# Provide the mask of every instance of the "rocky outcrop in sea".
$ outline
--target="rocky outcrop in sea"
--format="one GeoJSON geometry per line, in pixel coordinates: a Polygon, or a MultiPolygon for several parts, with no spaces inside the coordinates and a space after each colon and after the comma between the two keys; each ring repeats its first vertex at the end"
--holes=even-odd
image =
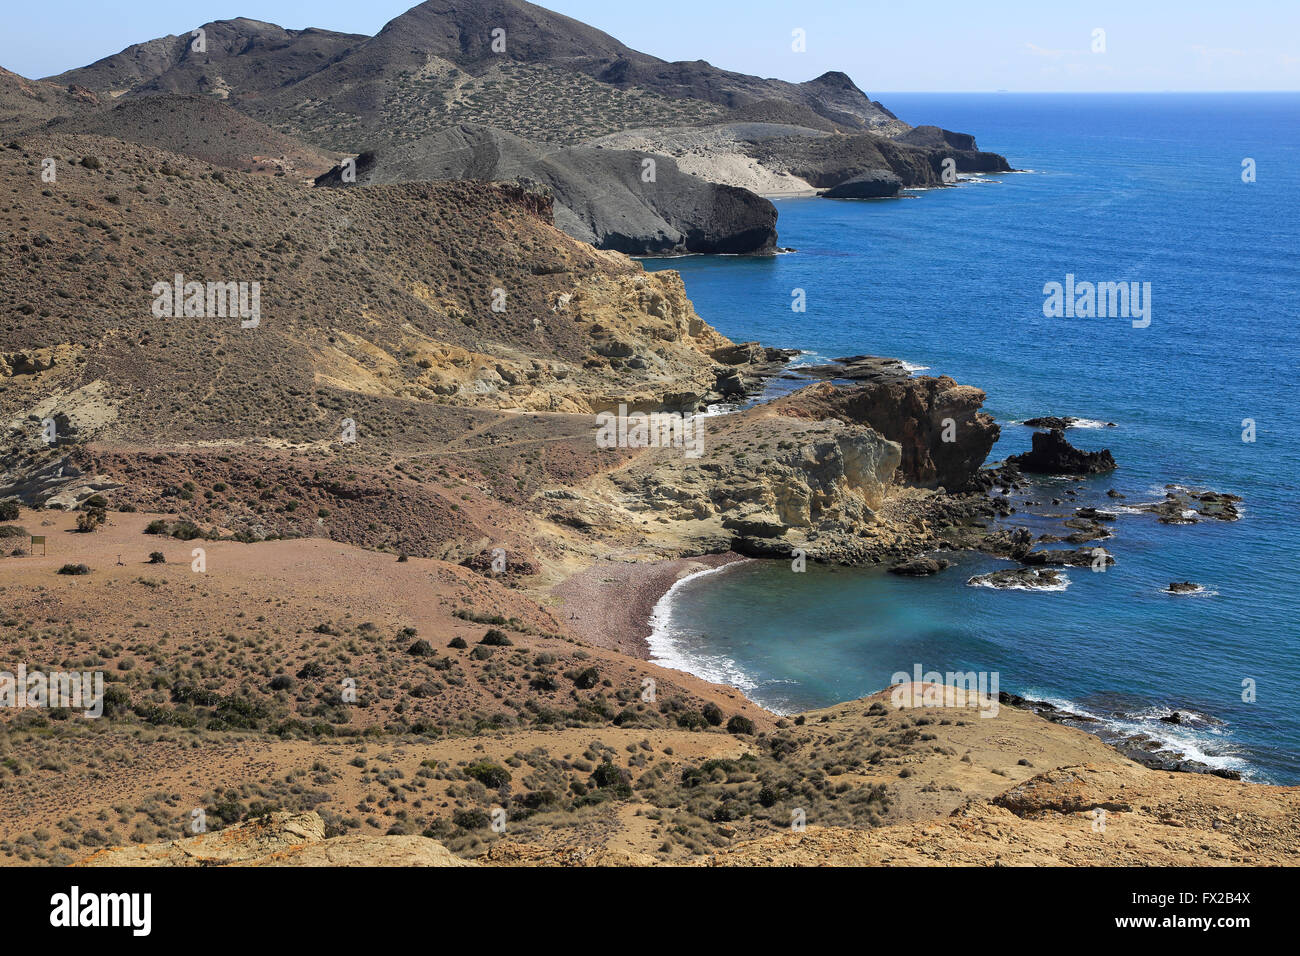
{"type": "Polygon", "coordinates": [[[1109,450],[1091,452],[1078,449],[1069,443],[1062,428],[1054,428],[1047,432],[1037,432],[1033,434],[1031,451],[1010,457],[1006,460],[1023,471],[1044,474],[1061,474],[1080,475],[1104,473],[1115,470],[1118,466],[1109,450]]]}

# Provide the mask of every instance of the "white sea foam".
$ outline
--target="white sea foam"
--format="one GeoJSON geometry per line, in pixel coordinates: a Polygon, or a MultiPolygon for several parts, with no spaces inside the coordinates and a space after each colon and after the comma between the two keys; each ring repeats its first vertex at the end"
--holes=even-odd
{"type": "Polygon", "coordinates": [[[704,411],[694,413],[695,417],[700,418],[715,417],[734,413],[741,410],[741,406],[734,403],[720,403],[707,405],[704,411]]]}
{"type": "Polygon", "coordinates": [[[1227,726],[1213,717],[1185,708],[1177,708],[1184,723],[1174,724],[1163,722],[1159,718],[1171,716],[1175,709],[1154,705],[1135,713],[1121,716],[1098,713],[1067,699],[1038,693],[1031,689],[1024,692],[1026,698],[1051,704],[1067,718],[1072,714],[1092,718],[1109,734],[1118,737],[1144,736],[1156,742],[1161,748],[1216,769],[1238,770],[1248,777],[1249,763],[1237,754],[1227,726]]]}
{"type": "MultiPolygon", "coordinates": [[[[1069,427],[1071,429],[1102,429],[1112,427],[1110,423],[1104,421],[1082,418],[1074,418],[1069,427]]],[[[1041,426],[1026,426],[1026,420],[1010,420],[1007,424],[1036,428],[1041,426]]]]}
{"type": "Polygon", "coordinates": [[[793,370],[818,365],[830,364],[832,360],[818,352],[807,350],[800,350],[798,354],[786,363],[785,368],[793,370]]]}
{"type": "Polygon", "coordinates": [[[652,611],[649,621],[651,632],[647,639],[651,661],[662,666],[682,671],[710,682],[730,685],[748,693],[760,685],[732,659],[723,654],[714,654],[686,648],[683,641],[684,631],[673,621],[673,604],[678,591],[689,583],[706,576],[720,573],[732,567],[747,563],[738,561],[692,573],[677,580],[659,600],[652,611]]]}
{"type": "Polygon", "coordinates": [[[1110,428],[1110,424],[1104,421],[1080,418],[1071,423],[1071,428],[1090,429],[1110,428]]]}
{"type": "Polygon", "coordinates": [[[997,585],[987,581],[978,580],[979,575],[971,577],[967,582],[968,586],[1000,590],[1017,590],[1037,592],[1061,592],[1067,590],[1070,582],[1068,577],[1062,574],[1060,583],[1052,585],[1024,585],[1020,584],[1002,585],[997,585]]]}

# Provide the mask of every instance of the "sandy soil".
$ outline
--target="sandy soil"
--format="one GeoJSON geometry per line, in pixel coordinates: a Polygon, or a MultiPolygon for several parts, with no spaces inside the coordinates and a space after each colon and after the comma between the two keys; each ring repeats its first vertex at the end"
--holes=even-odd
{"type": "MultiPolygon", "coordinates": [[[[744,152],[745,146],[732,127],[723,126],[714,128],[638,129],[608,135],[591,141],[589,145],[599,144],[605,148],[638,150],[673,157],[682,171],[712,182],[740,187],[767,198],[785,198],[816,195],[816,190],[808,181],[786,172],[765,166],[744,152]]],[[[761,128],[765,124],[747,124],[753,128],[761,128]]]]}

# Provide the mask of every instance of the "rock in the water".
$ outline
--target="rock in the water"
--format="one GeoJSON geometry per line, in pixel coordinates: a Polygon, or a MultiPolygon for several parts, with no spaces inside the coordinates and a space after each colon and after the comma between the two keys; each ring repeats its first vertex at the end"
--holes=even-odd
{"type": "Polygon", "coordinates": [[[1137,510],[1157,515],[1161,523],[1176,525],[1194,524],[1203,518],[1225,521],[1234,521],[1240,519],[1240,513],[1236,505],[1242,501],[1241,497],[1232,494],[1213,492],[1196,492],[1173,485],[1167,487],[1166,497],[1163,501],[1136,505],[1137,510]]]}
{"type": "Polygon", "coordinates": [[[1095,546],[1079,548],[1075,550],[1053,550],[1031,551],[1017,557],[1022,563],[1036,567],[1049,566],[1064,566],[1105,568],[1115,564],[1115,559],[1105,548],[1095,546]]]}
{"type": "Polygon", "coordinates": [[[971,586],[999,589],[1038,590],[1064,590],[1069,581],[1061,572],[1050,569],[1025,568],[1003,569],[1002,570],[972,577],[966,582],[971,586]]]}
{"type": "Polygon", "coordinates": [[[904,576],[928,576],[939,572],[951,566],[951,562],[945,559],[920,556],[897,564],[889,568],[889,573],[904,576]]]}
{"type": "Polygon", "coordinates": [[[902,382],[912,377],[912,372],[900,359],[863,355],[835,358],[831,364],[801,367],[797,371],[800,377],[814,378],[828,380],[844,380],[863,383],[902,382]]]}
{"type": "MultiPolygon", "coordinates": [[[[1067,520],[1063,523],[1074,531],[1065,540],[1072,544],[1081,545],[1094,540],[1106,539],[1113,536],[1113,531],[1098,522],[1080,517],[1067,520]]],[[[1040,537],[1040,541],[1044,539],[1040,537]]]]}
{"type": "Polygon", "coordinates": [[[1109,450],[1090,452],[1077,449],[1068,442],[1062,429],[1053,429],[1047,432],[1037,432],[1033,435],[1031,451],[1007,458],[1009,463],[1017,465],[1022,471],[1044,474],[1066,474],[1077,475],[1102,473],[1115,470],[1118,466],[1109,450]]]}
{"type": "MultiPolygon", "coordinates": [[[[1075,426],[1084,419],[1071,416],[1043,416],[1025,420],[1023,424],[1028,427],[1049,429],[1067,429],[1075,426]]],[[[1106,422],[1105,427],[1117,427],[1116,423],[1106,422]]]]}
{"type": "Polygon", "coordinates": [[[821,194],[823,198],[846,199],[861,199],[892,198],[897,196],[903,186],[900,178],[890,170],[882,169],[870,169],[832,187],[821,194]]]}
{"type": "Polygon", "coordinates": [[[1182,582],[1171,582],[1167,589],[1167,593],[1179,594],[1196,593],[1203,590],[1202,586],[1188,581],[1182,582]]]}
{"type": "Polygon", "coordinates": [[[1235,504],[1243,501],[1239,496],[1223,493],[1208,492],[1193,497],[1200,503],[1197,509],[1198,513],[1205,517],[1228,521],[1237,520],[1240,516],[1235,504]]]}

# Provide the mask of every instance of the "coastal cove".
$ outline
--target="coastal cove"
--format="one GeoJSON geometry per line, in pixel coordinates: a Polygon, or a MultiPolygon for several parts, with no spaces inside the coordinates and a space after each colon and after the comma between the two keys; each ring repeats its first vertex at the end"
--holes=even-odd
{"type": "MultiPolygon", "coordinates": [[[[1039,415],[1074,415],[1088,421],[1067,433],[1077,448],[1113,451],[1119,470],[1081,480],[1037,479],[1018,497],[1043,503],[1078,488],[1068,505],[1116,509],[1113,568],[1067,568],[1068,586],[1045,593],[968,587],[967,580],[1008,563],[971,552],[944,555],[956,565],[931,578],[897,578],[880,568],[850,569],[810,564],[801,575],[786,561],[743,562],[685,581],[658,605],[649,642],[652,660],[740,688],[762,706],[786,713],[853,699],[885,687],[893,673],[914,668],[999,672],[1003,690],[1068,706],[1118,733],[1145,734],[1163,746],[1254,781],[1300,783],[1300,732],[1294,676],[1300,672],[1300,574],[1289,557],[1300,550],[1297,430],[1285,387],[1278,382],[1300,362],[1294,303],[1286,293],[1300,280],[1300,201],[1287,173],[1300,158],[1300,97],[1289,95],[892,95],[887,100],[902,119],[920,115],[948,129],[973,129],[1021,170],[875,202],[778,199],[780,245],[797,251],[776,257],[645,260],[647,270],[678,270],[700,315],[734,341],[805,350],[796,365],[859,354],[887,355],[983,389],[1002,431],[989,463],[1028,450],[1033,430],[1018,423],[1039,415]],[[1150,284],[1148,327],[1120,318],[1044,317],[1045,285],[1071,275],[1103,282],[1150,284]],[[1242,495],[1242,520],[1178,526],[1127,509],[1162,499],[1170,483],[1242,495]],[[1203,585],[1203,593],[1170,595],[1167,586],[1185,580],[1203,585]],[[1241,181],[1242,160],[1257,164],[1257,182],[1241,181]],[[803,291],[807,312],[790,309],[797,290],[803,291]],[[1246,419],[1255,423],[1255,442],[1242,441],[1246,419]],[[1250,680],[1258,696],[1243,701],[1243,681],[1250,680]],[[1240,362],[1246,348],[1267,359],[1240,362]]],[[[1037,518],[1024,520],[1037,534],[1053,530],[1037,518]]]]}

